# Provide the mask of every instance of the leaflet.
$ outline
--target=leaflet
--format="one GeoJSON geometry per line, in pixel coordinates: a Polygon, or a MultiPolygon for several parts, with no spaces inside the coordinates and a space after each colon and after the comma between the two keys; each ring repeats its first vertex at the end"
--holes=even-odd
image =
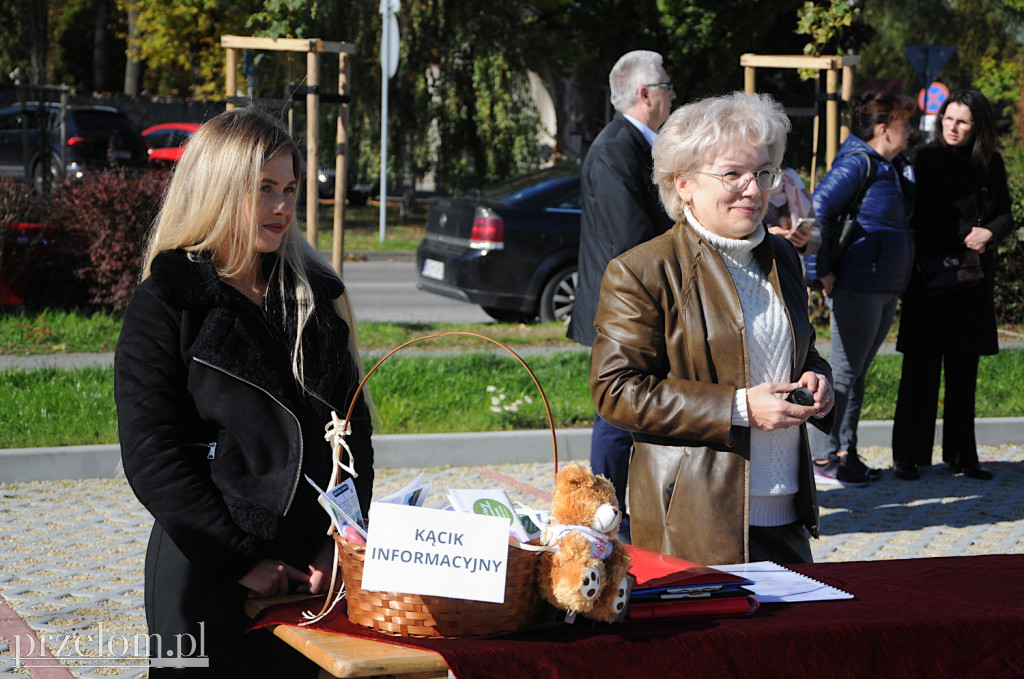
{"type": "Polygon", "coordinates": [[[449,501],[457,511],[489,516],[499,516],[508,520],[510,525],[509,534],[520,542],[529,542],[530,534],[524,526],[505,491],[498,489],[450,489],[448,495],[449,501]]]}
{"type": "Polygon", "coordinates": [[[420,473],[415,479],[401,489],[383,497],[375,499],[375,502],[405,505],[417,507],[422,506],[427,493],[431,487],[430,483],[423,483],[423,473],[420,473]]]}

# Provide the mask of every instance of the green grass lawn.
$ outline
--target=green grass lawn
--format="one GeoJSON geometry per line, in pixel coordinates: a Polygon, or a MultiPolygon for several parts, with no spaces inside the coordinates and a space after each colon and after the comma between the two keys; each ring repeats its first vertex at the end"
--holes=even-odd
{"type": "MultiPolygon", "coordinates": [[[[0,354],[21,355],[64,353],[100,353],[114,351],[121,324],[120,316],[110,314],[84,314],[49,311],[38,314],[0,314],[0,354]]],[[[367,355],[380,354],[416,337],[455,330],[469,330],[481,333],[514,347],[530,346],[565,347],[577,346],[565,337],[565,325],[554,323],[532,325],[492,323],[471,325],[450,323],[358,323],[358,333],[361,350],[367,355]]],[[[484,341],[461,337],[444,337],[411,346],[408,351],[458,348],[491,347],[484,341]]]]}
{"type": "MultiPolygon", "coordinates": [[[[484,340],[461,336],[448,336],[417,343],[391,358],[371,377],[369,386],[378,407],[380,421],[377,431],[385,434],[473,431],[547,427],[547,421],[536,389],[525,370],[511,357],[484,340]]],[[[0,370],[0,447],[17,447],[106,443],[117,442],[112,373],[108,366],[75,370],[0,370]]],[[[436,324],[360,323],[358,329],[367,370],[380,355],[414,337],[455,330],[472,330],[501,341],[517,351],[525,347],[550,347],[553,353],[533,354],[526,358],[546,392],[556,427],[583,427],[592,425],[593,407],[588,390],[589,354],[567,340],[561,324],[436,324]]],[[[108,314],[85,315],[56,312],[0,315],[0,354],[16,355],[113,351],[120,328],[120,317],[108,314]]],[[[1024,411],[1024,349],[1011,349],[980,360],[976,414],[980,417],[1015,416],[1024,411]]],[[[902,358],[898,355],[877,356],[869,372],[862,416],[865,421],[893,418],[902,358]]]]}
{"type": "Polygon", "coordinates": [[[120,315],[101,313],[87,315],[79,313],[58,311],[47,311],[39,314],[26,314],[14,313],[0,314],[0,354],[21,355],[64,353],[100,353],[113,351],[121,328],[120,315]]]}
{"type": "MultiPolygon", "coordinates": [[[[542,403],[530,377],[510,355],[466,351],[458,353],[394,355],[370,377],[369,387],[377,406],[380,420],[376,433],[387,434],[501,430],[548,427],[542,403]]],[[[0,370],[0,393],[5,394],[0,419],[0,439],[6,447],[23,447],[115,443],[117,439],[111,368],[89,368],[76,370],[0,370]]],[[[585,351],[560,351],[550,354],[530,356],[526,359],[546,392],[556,427],[586,427],[592,425],[593,409],[587,384],[589,357],[585,351]]],[[[980,360],[976,414],[980,417],[1014,416],[1024,412],[1024,350],[1012,349],[980,360]]],[[[868,373],[862,420],[892,419],[901,363],[899,355],[878,356],[868,373]]]]}
{"type": "MultiPolygon", "coordinates": [[[[426,208],[421,206],[408,215],[402,216],[397,206],[389,205],[386,211],[385,240],[380,242],[379,215],[379,207],[372,205],[346,207],[343,225],[346,255],[358,251],[402,251],[415,250],[425,234],[426,208]]],[[[317,224],[317,249],[330,251],[333,246],[333,206],[329,204],[319,206],[317,224]]],[[[298,216],[296,222],[304,230],[304,216],[298,216]]]]}

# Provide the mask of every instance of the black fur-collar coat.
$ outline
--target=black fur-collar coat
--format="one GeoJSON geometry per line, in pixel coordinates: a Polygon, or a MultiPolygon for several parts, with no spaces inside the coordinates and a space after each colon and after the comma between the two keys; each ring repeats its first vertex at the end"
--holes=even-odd
{"type": "MultiPolygon", "coordinates": [[[[136,495],[189,560],[211,575],[237,580],[255,565],[276,538],[302,484],[304,457],[314,454],[324,458],[323,425],[330,421],[332,409],[343,418],[358,383],[356,367],[347,347],[349,328],[334,312],[330,302],[344,292],[341,281],[310,268],[316,311],[304,334],[306,390],[300,389],[291,373],[291,348],[295,322],[280,317],[277,278],[281,272],[265,261],[271,276],[265,312],[219,279],[209,257],[190,258],[183,250],[160,253],[129,304],[115,355],[115,396],[124,470],[136,495]]],[[[370,415],[361,401],[352,420],[353,434],[347,439],[355,454],[358,493],[366,515],[373,479],[370,415]]],[[[330,474],[329,453],[324,476],[330,474]]]]}

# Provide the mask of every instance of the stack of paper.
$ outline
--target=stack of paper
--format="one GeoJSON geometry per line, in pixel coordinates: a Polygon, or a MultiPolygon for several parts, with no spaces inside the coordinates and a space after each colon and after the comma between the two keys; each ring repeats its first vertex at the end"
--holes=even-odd
{"type": "Polygon", "coordinates": [[[748,578],[754,581],[754,585],[750,587],[755,598],[761,603],[783,603],[847,599],[853,599],[853,595],[770,561],[718,566],[714,567],[739,577],[748,578]]]}

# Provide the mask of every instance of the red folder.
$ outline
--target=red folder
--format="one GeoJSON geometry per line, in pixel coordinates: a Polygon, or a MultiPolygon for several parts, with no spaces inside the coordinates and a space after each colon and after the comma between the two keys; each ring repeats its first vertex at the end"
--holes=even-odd
{"type": "Polygon", "coordinates": [[[628,607],[628,617],[632,620],[659,618],[739,616],[752,615],[759,607],[758,603],[752,596],[736,596],[732,597],[664,601],[637,603],[631,602],[628,607]]]}
{"type": "Polygon", "coordinates": [[[717,585],[741,586],[752,582],[735,575],[677,557],[663,554],[633,545],[625,545],[633,563],[629,571],[636,579],[635,591],[639,589],[705,587],[717,585]]]}

